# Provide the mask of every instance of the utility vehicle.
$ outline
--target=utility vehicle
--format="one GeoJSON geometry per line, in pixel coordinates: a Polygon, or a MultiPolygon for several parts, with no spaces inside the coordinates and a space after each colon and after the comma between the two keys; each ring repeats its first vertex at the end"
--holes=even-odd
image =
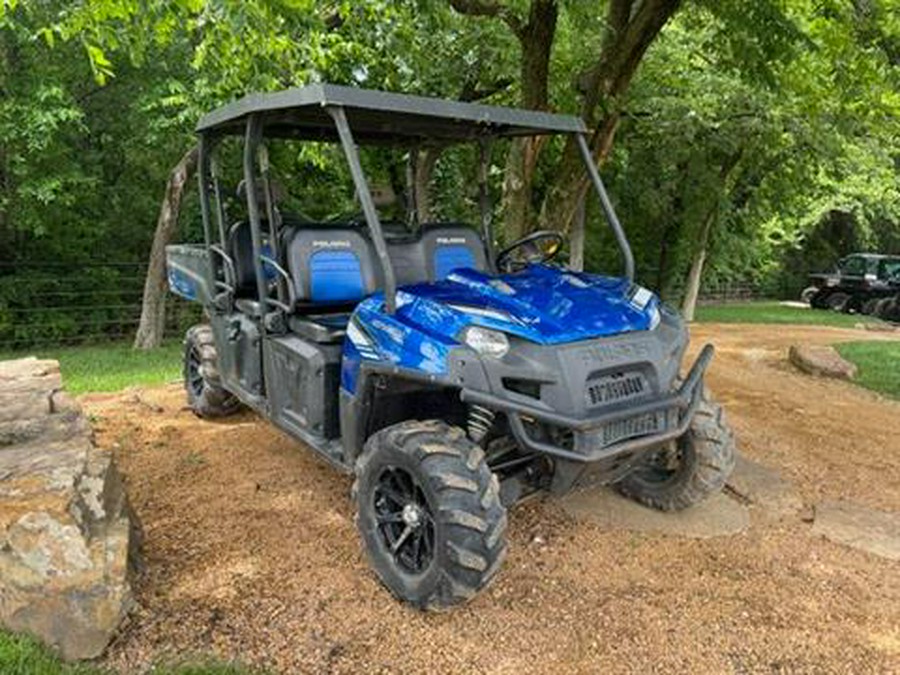
{"type": "MultiPolygon", "coordinates": [[[[317,84],[283,92],[251,95],[207,114],[199,123],[199,185],[205,243],[168,248],[168,280],[174,293],[202,303],[209,322],[186,333],[184,372],[188,401],[200,417],[224,415],[246,405],[344,471],[356,474],[353,491],[361,540],[376,574],[396,596],[421,608],[445,608],[470,598],[495,576],[506,554],[507,507],[537,491],[564,492],[581,482],[608,483],[650,506],[668,510],[685,508],[721,489],[734,464],[734,443],[722,411],[706,394],[702,381],[714,349],[708,344],[683,376],[679,372],[689,339],[684,322],[651,292],[633,282],[633,256],[592,158],[583,121],[570,116],[317,84]],[[489,188],[490,146],[516,136],[563,135],[577,148],[621,254],[625,272],[615,277],[581,273],[554,262],[565,241],[557,231],[537,231],[495,252],[489,188]],[[479,227],[450,220],[416,223],[414,218],[391,220],[383,215],[386,191],[367,181],[360,155],[373,149],[404,158],[424,148],[463,149],[476,176],[458,196],[480,206],[479,227]],[[342,149],[361,214],[318,220],[288,205],[273,174],[279,142],[342,149]],[[234,203],[224,156],[237,144],[241,163],[238,208],[246,207],[246,216],[229,215],[234,203]]],[[[309,173],[294,179],[298,190],[322,177],[309,173]]]]}
{"type": "Polygon", "coordinates": [[[900,256],[865,253],[855,253],[840,259],[833,272],[810,274],[811,285],[801,293],[801,299],[808,302],[813,308],[856,313],[873,314],[879,301],[890,299],[900,291],[900,256]]]}

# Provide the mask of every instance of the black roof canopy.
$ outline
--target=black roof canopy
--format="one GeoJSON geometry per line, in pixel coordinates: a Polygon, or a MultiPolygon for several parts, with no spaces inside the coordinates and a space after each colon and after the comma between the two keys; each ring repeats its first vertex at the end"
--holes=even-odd
{"type": "Polygon", "coordinates": [[[271,93],[254,93],[210,112],[201,119],[197,127],[198,133],[240,134],[244,132],[248,115],[262,114],[266,135],[327,140],[337,140],[337,134],[333,120],[326,110],[329,105],[343,108],[356,140],[360,142],[380,142],[405,143],[431,140],[449,142],[470,140],[485,136],[526,136],[550,134],[584,133],[586,129],[583,121],[575,116],[393,93],[327,84],[314,84],[271,93]]]}

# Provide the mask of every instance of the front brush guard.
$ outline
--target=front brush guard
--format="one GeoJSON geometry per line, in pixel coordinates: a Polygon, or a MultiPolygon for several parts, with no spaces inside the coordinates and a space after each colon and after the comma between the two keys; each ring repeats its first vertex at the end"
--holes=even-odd
{"type": "Polygon", "coordinates": [[[582,463],[598,462],[621,454],[635,452],[673,440],[681,436],[688,430],[701,397],[703,384],[703,376],[714,354],[714,347],[708,343],[703,348],[684,381],[676,392],[638,403],[609,406],[600,414],[579,418],[566,416],[487,393],[465,388],[460,393],[462,401],[483,406],[506,414],[512,434],[524,449],[553,456],[562,459],[582,463]],[[596,448],[586,452],[578,452],[533,438],[528,434],[523,418],[545,423],[581,434],[586,434],[602,430],[606,425],[631,418],[665,412],[668,421],[669,413],[678,413],[676,423],[661,433],[649,434],[596,448]]]}

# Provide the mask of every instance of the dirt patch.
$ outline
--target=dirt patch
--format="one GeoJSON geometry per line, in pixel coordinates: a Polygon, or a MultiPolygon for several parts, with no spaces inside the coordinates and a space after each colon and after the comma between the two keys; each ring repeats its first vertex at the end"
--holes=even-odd
{"type": "Polygon", "coordinates": [[[622,496],[610,489],[600,488],[588,488],[574,491],[559,500],[559,504],[565,512],[576,519],[588,521],[604,530],[622,530],[701,539],[734,535],[746,530],[750,522],[748,508],[724,493],[717,494],[701,503],[679,512],[664,512],[646,507],[622,496]]]}
{"type": "MultiPolygon", "coordinates": [[[[217,423],[199,421],[185,409],[179,387],[143,391],[140,397],[89,397],[85,404],[96,417],[98,443],[115,448],[136,509],[144,526],[147,570],[136,589],[139,609],[108,655],[108,664],[133,673],[156,659],[208,652],[285,672],[695,672],[889,672],[896,669],[900,642],[900,564],[815,537],[801,517],[755,520],[746,532],[726,537],[697,540],[604,529],[565,514],[553,499],[528,503],[514,510],[510,519],[511,554],[497,581],[469,605],[447,614],[424,615],[392,600],[367,567],[353,526],[348,481],[286,437],[248,413],[217,423]]],[[[776,468],[807,506],[826,500],[844,500],[887,511],[900,511],[900,445],[895,432],[900,406],[847,383],[810,378],[793,371],[783,358],[789,344],[860,339],[861,332],[850,330],[731,325],[694,328],[694,352],[709,339],[720,348],[708,379],[736,427],[740,451],[754,461],[776,468]]]]}

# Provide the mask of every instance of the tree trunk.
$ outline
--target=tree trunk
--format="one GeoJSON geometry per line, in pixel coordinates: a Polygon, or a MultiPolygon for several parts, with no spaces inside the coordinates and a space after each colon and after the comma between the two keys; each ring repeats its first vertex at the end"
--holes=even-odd
{"type": "Polygon", "coordinates": [[[704,222],[698,247],[695,253],[689,273],[682,308],[682,314],[686,322],[690,322],[694,320],[696,305],[699,294],[703,270],[706,258],[710,233],[718,211],[717,204],[709,212],[704,222]]]}
{"type": "MultiPolygon", "coordinates": [[[[558,8],[556,0],[533,0],[530,5],[528,21],[515,31],[521,46],[520,77],[522,94],[521,105],[526,109],[543,110],[549,109],[549,65],[558,17],[558,8]]],[[[544,139],[540,137],[530,138],[513,138],[507,160],[505,179],[503,185],[503,203],[504,233],[508,241],[513,241],[523,236],[533,229],[534,217],[532,202],[533,175],[544,139]]]]}
{"type": "MultiPolygon", "coordinates": [[[[559,9],[557,0],[530,0],[527,17],[521,17],[506,4],[489,0],[448,0],[457,12],[474,16],[497,18],[505,22],[520,44],[520,68],[521,106],[528,109],[545,110],[549,108],[549,75],[550,59],[557,23],[559,9]]],[[[511,142],[507,158],[502,197],[503,229],[507,241],[518,239],[532,229],[535,220],[532,203],[532,187],[534,171],[543,141],[539,138],[514,138],[511,142]]]]}
{"type": "Polygon", "coordinates": [[[185,185],[197,169],[198,149],[196,145],[186,153],[171,171],[158,217],[150,254],[144,288],[140,321],[133,345],[135,349],[149,349],[161,346],[164,330],[167,282],[165,263],[165,248],[171,241],[176,233],[180,207],[185,185]]]}
{"type": "Polygon", "coordinates": [[[570,240],[570,245],[569,268],[576,271],[584,271],[584,255],[586,210],[587,206],[586,197],[580,201],[573,224],[570,240]]]}
{"type": "MultiPolygon", "coordinates": [[[[686,321],[693,321],[705,263],[711,231],[718,218],[720,201],[717,199],[710,209],[703,223],[698,244],[688,276],[685,294],[682,305],[682,313],[686,321]]],[[[723,161],[719,175],[722,196],[728,193],[729,177],[737,165],[743,153],[743,148],[739,148],[723,161]]]]}
{"type": "Polygon", "coordinates": [[[684,187],[689,173],[690,163],[686,160],[678,163],[676,171],[678,178],[678,189],[674,197],[670,216],[665,219],[665,224],[661,233],[655,289],[662,299],[668,299],[668,293],[672,276],[670,265],[672,257],[672,249],[678,242],[684,217],[684,187]]]}
{"type": "Polygon", "coordinates": [[[543,141],[546,137],[516,138],[511,141],[504,175],[502,200],[503,208],[503,231],[509,243],[533,231],[535,222],[532,201],[532,190],[533,178],[543,141]]]}
{"type": "Polygon", "coordinates": [[[416,152],[413,190],[416,215],[419,224],[429,222],[432,218],[432,208],[431,197],[429,189],[435,165],[441,154],[442,149],[438,147],[432,147],[416,152]]]}
{"type": "MultiPolygon", "coordinates": [[[[681,4],[681,0],[646,0],[638,4],[633,0],[610,0],[606,21],[607,27],[596,62],[580,75],[579,85],[583,93],[582,114],[589,128],[594,128],[589,143],[595,162],[600,165],[609,155],[620,120],[620,100],[627,90],[646,51],[681,4]]],[[[571,138],[567,143],[552,185],[547,194],[541,207],[539,221],[541,226],[567,232],[570,228],[580,200],[587,190],[589,183],[576,143],[571,138]]]]}

